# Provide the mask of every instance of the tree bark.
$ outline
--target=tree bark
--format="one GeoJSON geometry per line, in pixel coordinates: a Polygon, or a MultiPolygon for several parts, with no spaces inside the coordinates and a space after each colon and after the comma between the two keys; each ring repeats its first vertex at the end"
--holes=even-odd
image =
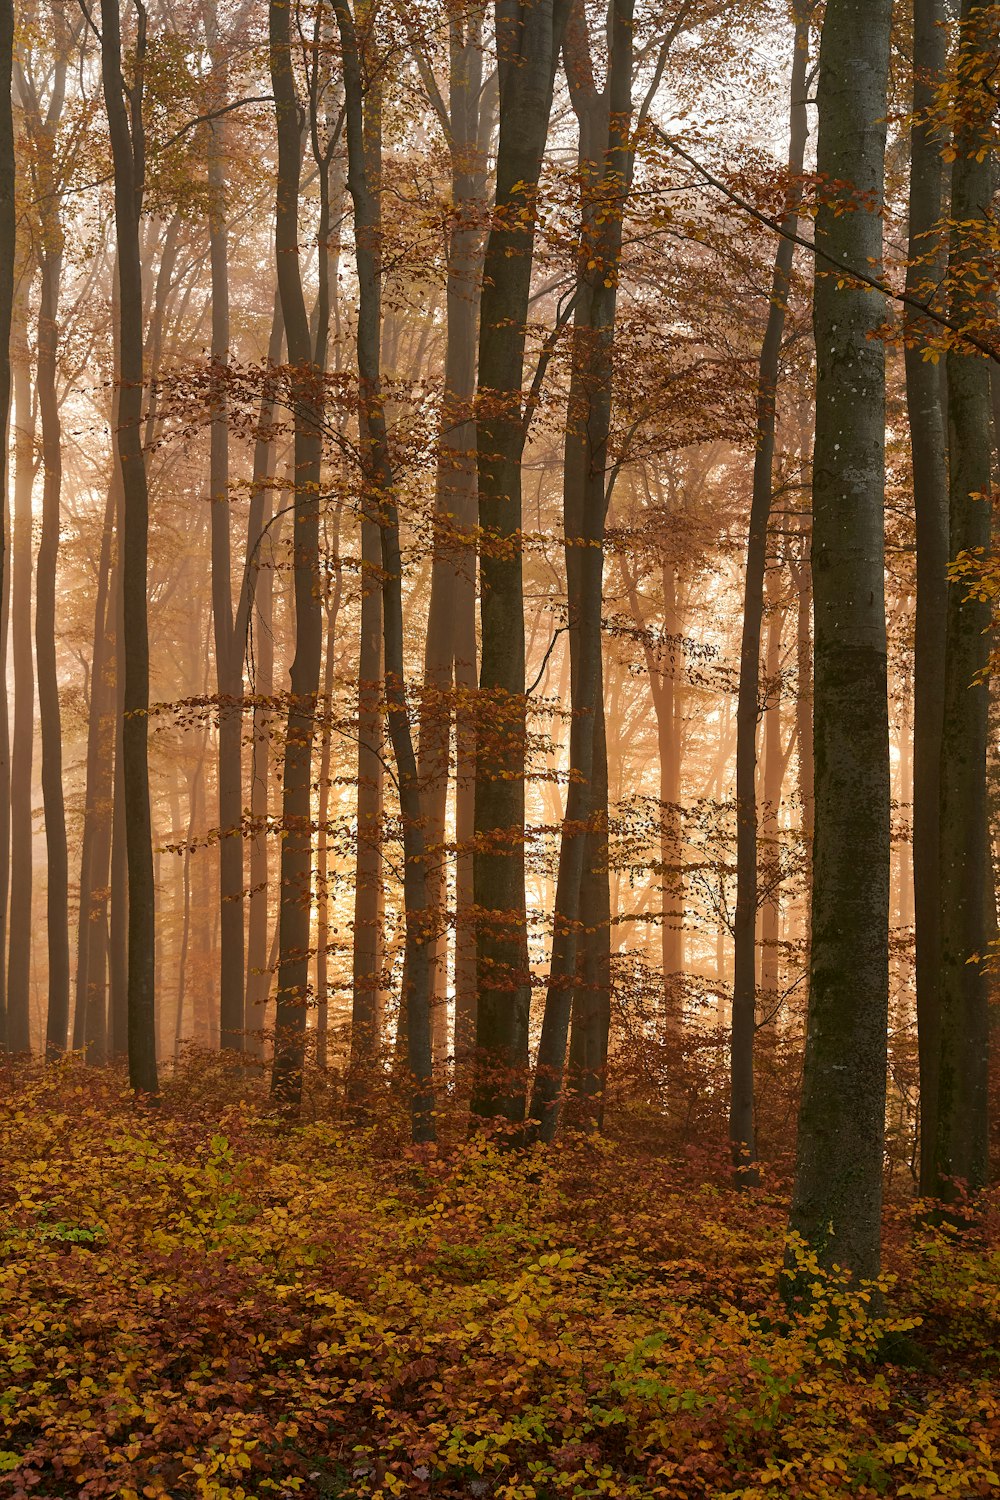
{"type": "Polygon", "coordinates": [[[293,570],[295,609],[295,650],[291,667],[283,778],[278,994],[271,1093],[290,1110],[298,1109],[301,1094],[308,995],[312,866],[311,764],[322,645],[322,615],[318,588],[320,475],[322,452],[320,375],[313,362],[313,348],[304,297],[298,242],[300,167],[299,109],[294,78],[289,5],[275,0],[269,4],[269,58],[278,142],[275,231],[276,264],[295,415],[294,430],[293,570]]]}
{"type": "Polygon", "coordinates": [[[347,0],[334,0],[342,46],[348,150],[348,186],[354,206],[356,260],[359,292],[357,351],[362,467],[365,511],[381,530],[382,624],[388,737],[393,751],[402,826],[405,928],[404,993],[401,1002],[407,1020],[407,1058],[411,1082],[411,1134],[416,1143],[435,1139],[431,1025],[431,972],[432,934],[428,904],[426,851],[418,772],[406,696],[402,596],[402,565],[395,486],[381,387],[381,230],[380,181],[373,181],[365,127],[365,98],[361,56],[353,14],[347,0]]]}
{"type": "MultiPolygon", "coordinates": [[[[782,236],[776,247],[767,322],[758,365],[754,472],[744,585],[743,621],[737,706],[736,796],[737,825],[737,888],[734,924],[734,969],[730,1055],[730,1143],[737,1180],[752,1186],[758,1181],[754,1121],[754,1048],[756,1025],[755,935],[758,907],[757,733],[762,707],[760,697],[760,658],[768,529],[772,500],[777,391],[794,249],[793,241],[782,236]]],[[[782,226],[795,233],[802,194],[801,177],[808,131],[806,88],[809,59],[809,10],[806,0],[796,0],[789,112],[788,186],[782,226]]]]}
{"type": "MultiPolygon", "coordinates": [[[[0,603],[0,659],[7,664],[6,633],[8,576],[7,556],[9,532],[8,435],[12,389],[10,348],[13,317],[14,273],[16,246],[15,155],[11,98],[13,56],[14,16],[12,0],[0,0],[0,433],[4,442],[0,456],[0,603]]],[[[6,951],[9,869],[9,788],[7,683],[5,670],[0,680],[0,803],[4,807],[0,817],[0,1052],[7,1046],[7,986],[6,951]]]]}
{"type": "MultiPolygon", "coordinates": [[[[236,637],[233,613],[229,476],[229,436],[227,372],[230,336],[229,289],[229,246],[226,175],[226,120],[221,118],[210,121],[207,163],[211,290],[211,365],[212,369],[210,449],[211,584],[218,707],[217,779],[218,790],[220,951],[219,958],[220,1045],[224,1051],[244,1051],[244,876],[242,810],[242,646],[236,637]]],[[[205,8],[206,36],[212,65],[214,107],[224,107],[228,94],[228,73],[225,51],[219,37],[215,0],[205,8]]]]}
{"type": "MultiPolygon", "coordinates": [[[[419,732],[419,763],[429,861],[428,902],[434,926],[432,960],[432,1024],[435,1060],[442,1061],[447,1049],[447,930],[444,918],[447,891],[445,837],[448,785],[450,727],[454,711],[460,760],[474,752],[474,727],[466,690],[475,685],[475,528],[478,517],[475,426],[472,416],[476,374],[476,344],[483,245],[482,223],[486,192],[486,156],[492,113],[482,75],[483,8],[477,6],[465,17],[456,13],[449,21],[449,101],[440,121],[449,145],[452,225],[448,239],[446,273],[447,310],[444,385],[435,496],[435,529],[419,732]]],[[[475,975],[460,959],[459,923],[466,923],[471,899],[469,859],[460,850],[456,872],[455,1057],[467,1058],[475,1041],[475,975]]],[[[456,802],[468,802],[468,794],[456,771],[456,802]]]]}
{"type": "MultiPolygon", "coordinates": [[[[77,944],[76,993],[73,1027],[73,1049],[87,1048],[88,1061],[105,1062],[107,1042],[106,963],[109,865],[112,834],[113,770],[115,750],[116,693],[113,676],[114,654],[114,600],[111,592],[112,550],[116,513],[120,505],[120,478],[116,463],[108,490],[98,567],[90,688],[77,944]]],[[[117,423],[116,403],[111,422],[117,423]]]]}
{"type": "Polygon", "coordinates": [[[606,23],[610,44],[606,90],[598,94],[590,63],[586,13],[581,2],[571,9],[564,48],[571,94],[580,129],[581,219],[572,366],[564,456],[564,529],[569,615],[572,708],[568,781],[555,900],[553,944],[531,1111],[540,1138],[551,1142],[557,1125],[577,969],[585,872],[594,883],[602,877],[592,866],[600,846],[592,847],[592,835],[603,836],[607,818],[606,755],[600,789],[604,801],[594,801],[596,721],[603,706],[602,637],[601,633],[604,548],[613,392],[613,355],[624,214],[631,180],[633,156],[630,142],[633,0],[611,0],[606,23]]]}
{"type": "Polygon", "coordinates": [[[380,564],[380,539],[377,524],[363,515],[361,521],[361,595],[358,673],[357,844],[354,910],[351,1051],[348,1098],[353,1106],[363,1105],[370,1091],[380,1046],[379,961],[382,795],[382,718],[381,714],[382,614],[381,591],[377,575],[380,564]]]}
{"type": "MultiPolygon", "coordinates": [[[[940,1019],[940,870],[941,758],[948,592],[948,474],[941,374],[938,365],[924,358],[924,346],[934,327],[908,316],[905,354],[906,392],[912,463],[917,577],[914,661],[913,784],[913,829],[912,833],[918,1042],[920,1081],[920,1191],[929,1194],[934,1188],[934,1135],[940,1019]]],[[[913,0],[913,122],[910,141],[909,228],[907,291],[923,298],[944,279],[945,258],[942,219],[945,170],[942,149],[929,116],[936,89],[945,73],[947,43],[944,0],[913,0]]]]}
{"type": "Polygon", "coordinates": [[[11,564],[11,627],[14,688],[14,709],[11,751],[11,880],[7,1010],[8,1048],[13,1054],[30,1052],[30,983],[33,875],[32,768],[34,713],[34,679],[31,643],[32,529],[31,497],[35,471],[34,449],[35,418],[32,404],[26,335],[28,273],[24,268],[16,297],[13,351],[15,479],[11,564]]]}
{"type": "MultiPolygon", "coordinates": [[[[948,589],[941,755],[940,829],[940,1011],[932,1129],[934,1196],[953,1200],[962,1185],[973,1192],[984,1185],[988,1172],[989,990],[982,958],[988,942],[985,894],[990,888],[987,791],[988,683],[990,604],[958,579],[948,589]]],[[[948,275],[951,318],[964,328],[977,329],[994,319],[995,289],[983,268],[988,251],[993,192],[992,132],[994,115],[993,77],[1000,58],[996,6],[976,0],[962,0],[958,62],[960,105],[955,131],[948,275]]],[[[954,344],[947,355],[950,502],[949,545],[952,561],[987,554],[991,544],[991,458],[989,361],[954,344]]]]}
{"type": "Polygon", "coordinates": [[[276,294],[267,354],[268,371],[261,394],[254,451],[246,566],[235,632],[240,653],[251,657],[254,701],[252,727],[250,808],[253,831],[249,854],[249,887],[245,1007],[246,1051],[258,1060],[263,1058],[263,1030],[271,976],[268,967],[268,912],[269,866],[268,837],[270,754],[270,738],[273,712],[270,700],[274,690],[274,644],[272,631],[276,551],[282,519],[272,520],[272,488],[276,455],[273,428],[275,409],[273,371],[281,357],[283,337],[280,296],[276,294]]]}
{"type": "Polygon", "coordinates": [[[475,799],[474,895],[477,912],[477,1071],[472,1104],[473,1114],[519,1122],[524,1114],[530,996],[526,932],[524,794],[526,722],[523,594],[520,531],[525,414],[521,406],[525,340],[535,234],[537,185],[547,138],[555,74],[567,12],[567,0],[497,0],[496,19],[500,104],[494,219],[487,241],[480,313],[478,384],[476,400],[478,478],[481,531],[481,653],[475,799]]]}
{"type": "MultiPolygon", "coordinates": [[[[882,295],[839,283],[817,256],[814,307],[817,371],[812,570],[815,607],[815,830],[810,995],[791,1227],[828,1267],[834,1262],[860,1278],[874,1278],[879,1270],[886,1071],[890,827],[884,564],[885,349],[873,333],[885,320],[882,295]]],[[[818,92],[818,171],[823,184],[816,224],[816,245],[843,264],[861,269],[880,264],[891,0],[828,0],[822,35],[818,92]],[[854,211],[839,212],[846,191],[854,211]]]]}
{"type": "Polygon", "coordinates": [[[48,1005],[46,1031],[46,1052],[54,1056],[66,1049],[69,1015],[68,856],[62,776],[62,738],[56,648],[56,594],[62,474],[61,425],[56,384],[58,338],[58,306],[62,256],[57,229],[54,244],[47,239],[42,259],[37,356],[37,378],[44,472],[41,532],[37,558],[35,632],[42,759],[41,772],[47,863],[48,1005]]]}
{"type": "Polygon", "coordinates": [[[122,474],[123,528],[121,543],[123,626],[120,648],[124,669],[122,748],[128,885],[128,1050],[130,1083],[135,1091],[155,1095],[158,1091],[155,1013],[155,905],[148,764],[149,661],[147,588],[148,486],[141,431],[143,398],[143,309],[139,230],[145,167],[145,146],[142,113],[147,12],[139,5],[134,72],[127,93],[122,73],[119,0],[101,0],[103,86],[114,165],[115,217],[120,313],[118,423],[114,440],[122,474]]]}

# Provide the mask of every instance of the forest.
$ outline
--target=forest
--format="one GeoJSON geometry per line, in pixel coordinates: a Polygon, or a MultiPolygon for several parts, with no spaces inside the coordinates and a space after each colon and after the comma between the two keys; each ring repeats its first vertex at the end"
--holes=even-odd
{"type": "Polygon", "coordinates": [[[1000,724],[995,627],[1000,598],[1000,0],[0,0],[0,661],[0,1499],[790,1500],[844,1496],[958,1500],[1000,1493],[1000,1066],[992,1039],[1000,996],[1000,724]]]}

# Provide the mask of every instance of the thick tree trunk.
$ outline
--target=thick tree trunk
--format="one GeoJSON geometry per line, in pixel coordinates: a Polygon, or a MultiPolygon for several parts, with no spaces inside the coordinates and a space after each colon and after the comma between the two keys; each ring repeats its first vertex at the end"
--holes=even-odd
{"type": "Polygon", "coordinates": [[[570,769],[556,889],[552,954],[530,1115],[542,1140],[552,1140],[556,1131],[580,949],[584,883],[607,881],[607,873],[594,868],[607,819],[606,750],[602,776],[595,777],[596,720],[603,707],[602,637],[601,633],[605,530],[613,390],[613,352],[624,213],[631,177],[632,0],[610,0],[607,21],[610,50],[606,91],[598,94],[590,67],[586,12],[581,2],[572,9],[566,39],[567,73],[580,128],[580,161],[583,190],[572,367],[564,458],[564,527],[571,665],[570,769]]]}
{"type": "MultiPolygon", "coordinates": [[[[914,667],[913,778],[913,875],[916,959],[916,987],[920,1088],[920,1191],[927,1194],[934,1190],[934,1140],[940,1012],[940,786],[947,606],[948,518],[948,476],[941,374],[938,364],[925,359],[922,345],[934,329],[909,316],[905,356],[906,390],[912,460],[917,580],[914,667]]],[[[910,136],[909,233],[907,291],[922,301],[943,280],[945,255],[942,219],[945,170],[941,146],[927,117],[946,66],[945,0],[913,0],[913,110],[916,118],[910,136]]]]}
{"type": "MultiPolygon", "coordinates": [[[[815,830],[810,997],[791,1227],[827,1266],[835,1262],[858,1277],[875,1277],[879,1270],[886,1071],[888,969],[889,779],[884,581],[884,348],[873,332],[884,322],[884,299],[873,291],[840,285],[817,255],[814,308],[817,378],[812,569],[815,606],[815,830]]],[[[863,270],[880,263],[891,0],[828,0],[821,42],[817,163],[823,187],[816,225],[816,245],[839,262],[863,270]],[[841,212],[846,192],[855,211],[841,212]]]]}
{"type": "Polygon", "coordinates": [[[526,722],[524,625],[521,541],[522,458],[525,435],[522,390],[526,328],[535,233],[535,197],[547,137],[555,73],[568,7],[566,0],[537,0],[533,3],[496,5],[500,114],[494,219],[487,242],[481,303],[476,413],[481,535],[481,660],[475,800],[474,896],[477,913],[477,1075],[472,1104],[474,1114],[517,1122],[523,1119],[530,1001],[526,930],[524,796],[526,722]]]}
{"type": "Polygon", "coordinates": [[[269,56],[278,142],[275,244],[277,272],[295,410],[294,442],[293,567],[295,605],[295,650],[292,663],[284,758],[279,926],[279,970],[272,1092],[288,1109],[297,1109],[301,1093],[308,994],[312,871],[311,765],[322,641],[321,605],[318,590],[320,478],[322,447],[319,385],[304,298],[298,244],[300,134],[294,74],[289,6],[272,0],[269,7],[269,56]]]}
{"type": "MultiPolygon", "coordinates": [[[[730,1058],[730,1139],[734,1167],[740,1181],[750,1185],[757,1181],[754,1123],[754,1044],[756,1025],[755,937],[758,906],[757,730],[760,717],[760,658],[768,527],[772,498],[777,390],[794,248],[792,240],[781,237],[776,247],[767,322],[758,365],[755,460],[744,586],[743,624],[737,708],[736,792],[737,814],[737,888],[734,924],[734,969],[730,1058]]],[[[806,92],[809,57],[809,9],[804,0],[797,0],[789,111],[788,189],[783,224],[791,232],[796,230],[802,190],[801,181],[808,130],[806,92]]]]}
{"type": "Polygon", "coordinates": [[[135,1091],[157,1093],[155,1002],[155,908],[148,764],[149,657],[147,601],[148,487],[141,432],[143,397],[143,308],[139,232],[145,152],[142,118],[142,69],[145,52],[145,11],[140,12],[134,75],[127,108],[122,70],[119,0],[101,0],[103,86],[114,165],[116,239],[120,312],[118,422],[114,439],[122,476],[124,526],[121,542],[123,629],[120,646],[124,669],[124,693],[122,743],[128,883],[128,1049],[130,1082],[135,1091]]]}
{"type": "MultiPolygon", "coordinates": [[[[991,888],[986,775],[990,601],[967,596],[968,585],[958,580],[948,590],[941,758],[940,831],[940,1011],[932,1129],[934,1195],[951,1200],[963,1184],[972,1192],[984,1185],[988,1170],[988,1127],[989,990],[982,959],[988,941],[985,893],[991,888]]],[[[961,113],[956,127],[951,202],[952,233],[948,269],[952,320],[973,330],[994,317],[995,291],[985,268],[993,199],[992,129],[994,114],[993,80],[1000,56],[996,5],[975,0],[962,0],[959,63],[961,113]]],[[[953,345],[947,355],[950,501],[949,547],[952,560],[986,554],[991,546],[991,451],[989,361],[953,345]]]]}
{"type": "Polygon", "coordinates": [[[33,878],[32,763],[34,717],[34,680],[31,641],[32,538],[31,496],[35,470],[34,452],[35,420],[32,406],[26,337],[28,275],[23,274],[17,300],[13,354],[15,479],[11,563],[11,625],[14,689],[14,709],[11,754],[11,876],[7,1027],[9,1050],[15,1054],[30,1052],[30,982],[33,878]]]}

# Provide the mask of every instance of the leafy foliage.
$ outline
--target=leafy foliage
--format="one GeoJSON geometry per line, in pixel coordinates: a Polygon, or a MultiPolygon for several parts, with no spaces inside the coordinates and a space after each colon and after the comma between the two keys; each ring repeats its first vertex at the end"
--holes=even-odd
{"type": "Polygon", "coordinates": [[[114,1075],[95,1075],[71,1061],[53,1070],[7,1067],[2,1085],[4,1223],[0,1243],[0,1496],[196,1496],[235,1500],[256,1496],[495,1496],[507,1500],[602,1497],[969,1496],[995,1490],[1000,1407],[994,1376],[1000,1337],[1000,1240],[995,1205],[979,1215],[974,1233],[913,1228],[905,1212],[887,1226],[891,1272],[881,1289],[854,1289],[825,1278],[801,1251],[798,1267],[815,1294],[809,1314],[789,1319],[777,1294],[785,1209],[781,1192],[739,1197],[720,1179],[696,1181],[689,1167],[616,1142],[575,1139],[555,1150],[505,1154],[484,1138],[465,1140],[462,1120],[442,1122],[453,1144],[417,1155],[391,1120],[362,1129],[319,1118],[292,1131],[216,1074],[177,1075],[157,1112],[137,1111],[114,1075]],[[886,1297],[892,1316],[871,1316],[871,1293],[886,1297]]]}

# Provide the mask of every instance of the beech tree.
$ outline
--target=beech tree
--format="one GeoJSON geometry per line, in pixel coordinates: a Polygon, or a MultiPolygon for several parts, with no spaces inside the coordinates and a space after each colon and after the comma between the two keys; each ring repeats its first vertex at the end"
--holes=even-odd
{"type": "MultiPolygon", "coordinates": [[[[12,392],[10,346],[12,328],[16,239],[15,176],[14,138],[11,93],[13,71],[14,23],[13,0],[2,0],[0,7],[0,429],[4,436],[4,447],[0,462],[0,521],[4,529],[0,550],[0,598],[5,597],[8,572],[8,429],[12,392]]],[[[7,1047],[6,925],[8,893],[8,824],[5,816],[0,821],[3,838],[3,857],[0,863],[0,994],[0,1047],[7,1047]]],[[[6,673],[0,687],[2,714],[0,718],[0,797],[7,808],[9,795],[9,776],[6,673]]],[[[0,621],[0,636],[6,648],[5,626],[0,621]]]]}
{"type": "MultiPolygon", "coordinates": [[[[940,1013],[930,1039],[938,1042],[928,1120],[935,1197],[952,1198],[964,1185],[975,1191],[985,1183],[988,1167],[987,1113],[989,1038],[988,989],[983,959],[995,920],[987,925],[987,901],[993,901],[993,879],[989,861],[986,780],[990,606],[987,599],[958,580],[948,586],[940,772],[940,1013]]],[[[991,226],[994,166],[992,132],[996,103],[991,82],[1000,58],[996,6],[962,0],[956,73],[960,87],[954,131],[948,270],[951,319],[959,329],[983,330],[995,325],[993,292],[982,268],[991,226]]],[[[989,362],[982,354],[955,341],[947,354],[949,511],[949,553],[952,561],[985,555],[990,547],[992,448],[989,362]]]]}
{"type": "Polygon", "coordinates": [[[884,298],[851,274],[881,265],[886,103],[891,5],[887,1],[827,0],[819,55],[817,165],[820,193],[816,224],[814,323],[817,368],[813,490],[812,574],[815,615],[814,741],[815,749],[815,811],[809,1008],[791,1226],[827,1264],[836,1263],[860,1277],[875,1277],[880,1265],[880,1211],[885,1120],[890,836],[886,634],[884,595],[884,348],[874,335],[884,320],[884,298]],[[832,272],[824,255],[848,269],[832,272]]]}
{"type": "Polygon", "coordinates": [[[486,246],[481,304],[476,406],[481,548],[479,722],[489,715],[490,735],[478,734],[475,793],[474,893],[477,910],[477,1046],[480,1061],[472,1106],[476,1114],[519,1122],[524,1116],[530,998],[528,978],[524,868],[525,651],[521,542],[522,470],[526,415],[522,393],[526,329],[536,224],[538,183],[548,130],[555,74],[568,8],[565,0],[519,4],[501,0],[495,14],[499,99],[499,134],[493,216],[486,246]]]}
{"type": "Polygon", "coordinates": [[[148,759],[149,647],[147,611],[148,483],[142,436],[143,406],[143,303],[139,228],[145,177],[144,78],[147,38],[147,14],[141,0],[135,0],[136,28],[132,75],[127,85],[123,75],[121,19],[118,0],[101,0],[101,55],[103,88],[113,159],[119,322],[119,362],[115,450],[122,477],[121,557],[123,697],[122,749],[124,828],[128,874],[128,1050],[130,1081],[136,1090],[155,1095],[158,1087],[155,1021],[155,911],[148,759]]]}

